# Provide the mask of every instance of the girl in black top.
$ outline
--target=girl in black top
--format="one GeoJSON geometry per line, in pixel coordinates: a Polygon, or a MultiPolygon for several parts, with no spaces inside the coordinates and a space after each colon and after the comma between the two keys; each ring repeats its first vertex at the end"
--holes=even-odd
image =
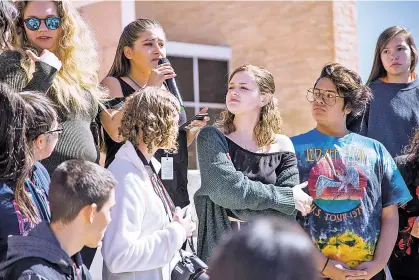
{"type": "MultiPolygon", "coordinates": [[[[136,91],[147,86],[165,87],[164,82],[177,76],[169,63],[158,65],[159,59],[166,57],[166,48],[165,50],[166,37],[162,27],[157,21],[146,19],[138,19],[125,27],[121,35],[112,67],[108,75],[101,83],[109,89],[109,96],[114,99],[108,103],[108,110],[100,113],[100,119],[102,124],[106,131],[105,135],[106,149],[106,157],[105,166],[109,166],[124,139],[120,136],[118,131],[122,115],[124,98],[136,91]]],[[[178,153],[170,156],[173,157],[173,180],[163,180],[168,192],[176,205],[183,207],[189,204],[189,197],[187,191],[187,169],[188,163],[187,146],[192,143],[198,130],[180,130],[178,138],[178,153]]],[[[184,110],[181,110],[179,124],[181,125],[186,122],[186,115],[184,110]]],[[[193,121],[192,126],[201,127],[206,124],[207,120],[202,121],[193,121]]],[[[167,155],[164,151],[160,150],[155,155],[157,159],[167,155]]]]}

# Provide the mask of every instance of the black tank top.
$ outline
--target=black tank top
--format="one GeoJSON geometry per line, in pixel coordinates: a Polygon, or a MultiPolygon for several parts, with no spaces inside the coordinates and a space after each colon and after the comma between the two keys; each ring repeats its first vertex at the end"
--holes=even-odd
{"type": "MultiPolygon", "coordinates": [[[[174,203],[177,206],[183,207],[189,204],[189,196],[187,190],[187,185],[188,155],[186,131],[180,130],[177,140],[178,146],[178,152],[175,154],[169,154],[173,159],[174,173],[173,171],[174,179],[172,180],[162,180],[162,181],[174,203]]],[[[112,140],[105,130],[104,132],[104,140],[106,144],[106,156],[105,165],[106,169],[110,165],[119,149],[124,143],[118,143],[112,140]]],[[[136,91],[131,86],[119,77],[118,80],[121,86],[123,97],[121,98],[116,98],[111,101],[109,107],[113,109],[117,109],[122,106],[124,100],[136,91]]],[[[182,110],[179,114],[179,125],[183,124],[187,121],[185,110],[182,110]]],[[[158,150],[154,156],[158,160],[160,161],[161,157],[166,156],[164,150],[158,150]]]]}
{"type": "MultiPolygon", "coordinates": [[[[108,133],[104,130],[104,139],[106,146],[106,153],[105,168],[107,168],[114,159],[117,152],[124,143],[118,143],[112,140],[108,133]]],[[[122,93],[124,97],[120,98],[115,98],[110,102],[109,103],[108,107],[109,107],[113,109],[119,109],[122,105],[124,100],[133,93],[136,91],[127,83],[119,77],[117,77],[118,82],[119,81],[122,91],[122,93]]]]}

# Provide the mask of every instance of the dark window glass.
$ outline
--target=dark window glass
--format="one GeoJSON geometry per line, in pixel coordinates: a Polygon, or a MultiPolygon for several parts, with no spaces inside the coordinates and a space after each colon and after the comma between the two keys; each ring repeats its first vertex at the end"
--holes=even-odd
{"type": "Polygon", "coordinates": [[[175,79],[179,90],[183,100],[186,101],[194,101],[193,77],[193,59],[191,58],[176,57],[168,56],[168,58],[177,75],[175,79]]]}
{"type": "Polygon", "coordinates": [[[194,116],[195,116],[195,109],[192,107],[185,107],[186,117],[187,115],[187,120],[188,120],[194,116]]]}
{"type": "Polygon", "coordinates": [[[200,102],[217,103],[225,103],[225,96],[227,91],[228,69],[228,65],[227,61],[218,61],[214,60],[198,59],[199,82],[200,98],[200,102]]]}

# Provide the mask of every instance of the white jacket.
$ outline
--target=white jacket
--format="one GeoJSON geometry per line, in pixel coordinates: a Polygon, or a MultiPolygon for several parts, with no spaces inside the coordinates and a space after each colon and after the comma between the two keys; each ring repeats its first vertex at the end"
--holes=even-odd
{"type": "MultiPolygon", "coordinates": [[[[170,275],[174,266],[180,258],[178,251],[186,239],[186,233],[183,227],[177,222],[169,222],[165,209],[161,200],[154,190],[144,165],[138,156],[132,144],[128,141],[118,151],[114,160],[108,168],[115,177],[118,183],[116,187],[116,204],[111,213],[112,220],[107,228],[103,242],[102,251],[104,262],[102,275],[104,280],[170,280],[170,275]]],[[[153,166],[156,167],[157,160],[153,159],[153,166]]]]}

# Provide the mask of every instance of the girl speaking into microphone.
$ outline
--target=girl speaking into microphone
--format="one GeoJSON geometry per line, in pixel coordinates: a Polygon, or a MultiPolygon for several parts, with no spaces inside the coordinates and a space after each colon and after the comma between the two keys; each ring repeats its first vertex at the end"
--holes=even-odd
{"type": "MultiPolygon", "coordinates": [[[[138,19],[125,26],[120,38],[113,64],[106,78],[102,81],[103,85],[109,89],[109,97],[113,99],[108,103],[108,110],[101,112],[100,119],[105,131],[106,157],[105,168],[113,161],[116,153],[125,141],[118,133],[118,129],[122,115],[124,99],[140,89],[148,86],[167,87],[166,80],[176,78],[174,70],[169,63],[158,64],[159,60],[166,57],[166,36],[160,23],[154,20],[146,19],[138,19]]],[[[156,153],[156,158],[161,161],[162,165],[163,182],[176,206],[184,207],[189,204],[189,198],[187,190],[187,175],[188,159],[187,148],[193,141],[199,129],[180,130],[177,140],[178,153],[173,155],[167,154],[162,149],[156,153]]],[[[209,118],[206,118],[202,121],[194,120],[190,126],[200,128],[206,125],[209,118]]],[[[179,119],[179,126],[186,122],[186,112],[181,109],[179,119]]],[[[207,107],[200,112],[206,113],[207,107]]]]}

